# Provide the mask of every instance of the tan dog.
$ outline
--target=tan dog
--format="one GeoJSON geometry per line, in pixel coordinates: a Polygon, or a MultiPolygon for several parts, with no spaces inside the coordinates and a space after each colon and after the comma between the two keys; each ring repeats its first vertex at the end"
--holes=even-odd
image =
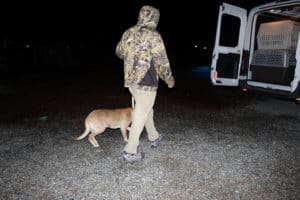
{"type": "Polygon", "coordinates": [[[76,138],[76,140],[80,140],[84,138],[91,132],[88,139],[91,144],[95,147],[99,147],[99,145],[95,137],[96,136],[104,132],[106,128],[111,128],[113,129],[120,128],[124,142],[126,143],[128,142],[127,131],[128,127],[132,120],[132,108],[128,107],[130,108],[114,109],[101,109],[92,111],[86,118],[85,121],[85,131],[80,136],[76,138]]]}

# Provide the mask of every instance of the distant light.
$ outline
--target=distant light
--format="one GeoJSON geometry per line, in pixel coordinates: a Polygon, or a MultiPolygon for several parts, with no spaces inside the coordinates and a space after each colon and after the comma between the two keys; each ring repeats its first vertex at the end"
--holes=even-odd
{"type": "Polygon", "coordinates": [[[195,46],[194,44],[194,48],[198,48],[198,47],[197,43],[195,46]]]}
{"type": "Polygon", "coordinates": [[[32,48],[32,41],[26,41],[25,39],[24,44],[24,48],[32,48]]]}
{"type": "Polygon", "coordinates": [[[202,48],[203,50],[207,50],[207,46],[203,46],[202,48]]]}

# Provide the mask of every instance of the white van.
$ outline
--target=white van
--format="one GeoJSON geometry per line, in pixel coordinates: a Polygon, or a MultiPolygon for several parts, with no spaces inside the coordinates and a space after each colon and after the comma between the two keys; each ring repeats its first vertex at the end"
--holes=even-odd
{"type": "Polygon", "coordinates": [[[220,4],[215,44],[212,57],[211,70],[210,76],[213,85],[220,86],[240,86],[243,91],[254,90],[259,90],[265,92],[272,92],[278,94],[288,95],[295,90],[300,80],[300,0],[279,0],[274,2],[260,5],[250,10],[249,15],[247,15],[247,10],[226,3],[220,4]]]}

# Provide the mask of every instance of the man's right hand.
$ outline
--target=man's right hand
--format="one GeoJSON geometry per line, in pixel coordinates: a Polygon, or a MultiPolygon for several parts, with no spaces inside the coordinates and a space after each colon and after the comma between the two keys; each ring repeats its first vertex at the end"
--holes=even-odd
{"type": "Polygon", "coordinates": [[[172,82],[168,84],[168,88],[173,88],[175,84],[175,81],[172,81],[172,82]]]}

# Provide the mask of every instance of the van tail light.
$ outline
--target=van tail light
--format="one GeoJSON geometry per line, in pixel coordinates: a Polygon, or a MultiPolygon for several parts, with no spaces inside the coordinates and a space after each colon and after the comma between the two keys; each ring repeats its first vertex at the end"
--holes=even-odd
{"type": "Polygon", "coordinates": [[[243,92],[247,92],[249,90],[245,87],[243,87],[242,90],[243,92]]]}
{"type": "Polygon", "coordinates": [[[240,75],[245,75],[248,67],[249,62],[248,58],[249,60],[249,51],[243,50],[242,57],[241,66],[240,75]]]}
{"type": "Polygon", "coordinates": [[[215,71],[213,73],[213,79],[217,79],[218,75],[218,73],[219,72],[215,71]]]}

